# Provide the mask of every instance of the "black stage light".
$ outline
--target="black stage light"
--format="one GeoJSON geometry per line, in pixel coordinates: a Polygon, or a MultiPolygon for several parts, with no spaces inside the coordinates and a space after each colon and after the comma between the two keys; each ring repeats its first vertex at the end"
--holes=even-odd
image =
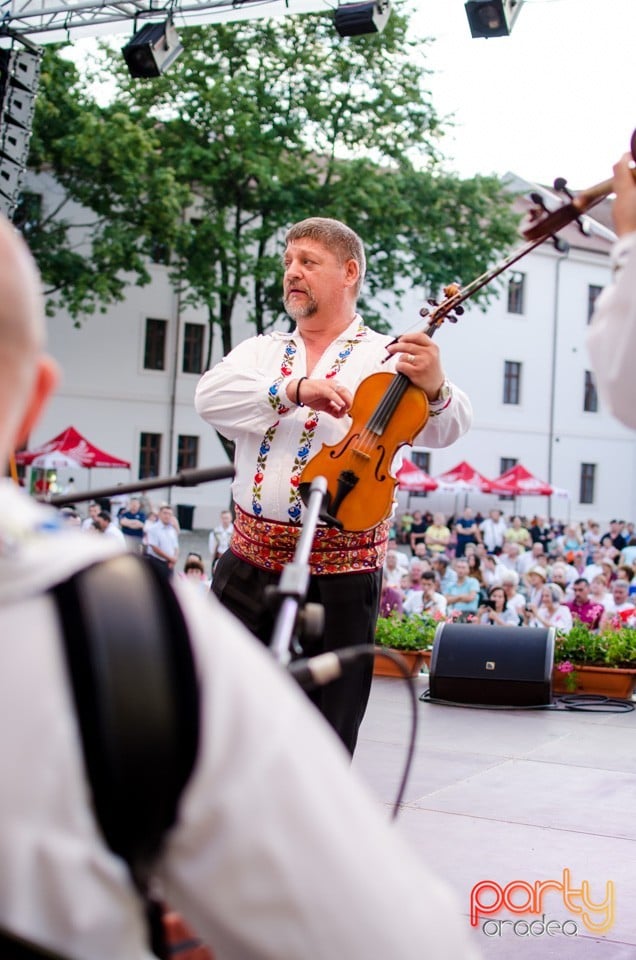
{"type": "Polygon", "coordinates": [[[509,36],[524,0],[469,0],[464,4],[471,32],[472,37],[485,38],[504,36],[509,36]]]}
{"type": "Polygon", "coordinates": [[[156,77],[162,74],[167,70],[182,51],[183,47],[172,21],[169,19],[161,23],[148,23],[142,29],[135,33],[131,40],[122,48],[122,53],[127,64],[130,75],[134,78],[147,78],[156,77]]]}
{"type": "Polygon", "coordinates": [[[382,32],[389,18],[391,9],[389,0],[379,0],[379,2],[347,3],[338,6],[335,11],[335,26],[339,36],[355,36],[382,32]]]}

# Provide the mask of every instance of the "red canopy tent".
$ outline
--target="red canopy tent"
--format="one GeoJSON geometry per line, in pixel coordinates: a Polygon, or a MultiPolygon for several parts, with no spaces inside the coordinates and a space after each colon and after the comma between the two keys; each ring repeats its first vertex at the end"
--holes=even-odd
{"type": "Polygon", "coordinates": [[[47,442],[32,450],[16,452],[15,463],[22,465],[31,465],[36,458],[44,457],[51,454],[58,454],[63,455],[76,462],[78,466],[88,468],[123,468],[130,469],[131,463],[116,457],[98,448],[84,437],[74,427],[69,427],[61,433],[47,442]]]}
{"type": "Polygon", "coordinates": [[[437,481],[440,492],[473,492],[490,493],[491,481],[484,476],[467,462],[463,461],[450,470],[446,471],[435,478],[437,481]]]}
{"type": "Polygon", "coordinates": [[[434,491],[438,486],[437,481],[432,478],[409,459],[405,459],[397,474],[399,489],[413,493],[434,491]]]}
{"type": "Polygon", "coordinates": [[[505,472],[491,483],[491,493],[506,494],[513,496],[551,496],[555,491],[553,487],[534,476],[522,464],[517,464],[505,472]]]}

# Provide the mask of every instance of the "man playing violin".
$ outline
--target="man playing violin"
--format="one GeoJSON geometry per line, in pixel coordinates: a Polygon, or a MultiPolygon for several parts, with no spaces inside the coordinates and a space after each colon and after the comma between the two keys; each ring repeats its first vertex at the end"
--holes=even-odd
{"type": "Polygon", "coordinates": [[[618,239],[612,252],[612,260],[615,273],[615,282],[604,290],[598,298],[587,340],[592,367],[596,376],[600,395],[614,415],[627,426],[636,428],[636,380],[633,374],[633,359],[636,354],[636,180],[634,176],[634,159],[631,153],[626,153],[614,167],[614,185],[616,196],[613,207],[613,217],[618,239]]]}
{"type": "MultiPolygon", "coordinates": [[[[429,417],[416,442],[432,448],[447,447],[467,431],[473,414],[467,396],[446,379],[438,346],[423,332],[406,333],[397,340],[369,329],[355,309],[366,266],[362,240],[349,228],[335,219],[311,218],[292,226],[285,238],[283,290],[285,310],[297,325],[291,333],[278,331],[245,340],[203,376],[196,390],[195,406],[200,415],[236,446],[233,494],[236,509],[235,528],[231,545],[216,567],[212,589],[221,600],[264,644],[269,644],[275,618],[265,599],[265,588],[278,582],[283,566],[292,560],[304,512],[299,490],[302,470],[323,445],[339,442],[348,433],[349,412],[359,383],[373,373],[400,372],[428,398],[429,417]]],[[[361,643],[373,645],[390,518],[363,531],[348,531],[320,525],[314,538],[310,563],[311,574],[307,600],[322,604],[325,612],[324,639],[304,649],[308,655],[361,643]]],[[[352,754],[371,688],[372,656],[347,670],[345,676],[310,695],[352,754]]],[[[397,454],[391,473],[400,465],[397,454]]]]}

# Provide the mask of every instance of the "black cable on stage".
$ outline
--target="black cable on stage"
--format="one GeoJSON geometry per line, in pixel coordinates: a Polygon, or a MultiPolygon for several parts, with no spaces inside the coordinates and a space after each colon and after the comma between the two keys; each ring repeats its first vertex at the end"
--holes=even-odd
{"type": "Polygon", "coordinates": [[[380,656],[390,660],[397,666],[407,683],[411,710],[411,730],[405,763],[397,794],[392,807],[392,819],[396,819],[404,796],[413,760],[417,730],[417,703],[414,685],[409,666],[399,654],[390,650],[377,648],[367,644],[360,644],[334,651],[330,651],[313,657],[296,660],[289,664],[288,671],[304,690],[310,690],[338,679],[343,673],[347,666],[356,662],[362,657],[380,656]]]}
{"type": "Polygon", "coordinates": [[[605,713],[625,713],[633,711],[636,706],[634,701],[592,694],[566,694],[558,697],[557,701],[566,710],[575,711],[605,713]]]}
{"type": "Polygon", "coordinates": [[[538,710],[554,710],[558,708],[553,704],[521,705],[511,705],[468,703],[456,701],[449,701],[430,697],[430,690],[426,689],[419,697],[419,700],[423,702],[447,706],[461,707],[471,709],[481,709],[506,711],[515,710],[529,711],[538,710]]]}
{"type": "Polygon", "coordinates": [[[402,776],[392,811],[392,819],[396,820],[403,799],[411,769],[414,755],[417,731],[417,702],[414,683],[411,675],[410,668],[406,661],[398,654],[386,649],[380,649],[373,647],[370,653],[390,660],[397,665],[407,685],[411,710],[411,732],[402,776]]]}
{"type": "Polygon", "coordinates": [[[467,703],[430,698],[429,688],[418,697],[421,702],[472,709],[503,710],[507,711],[516,710],[548,710],[557,712],[566,710],[582,712],[609,713],[627,713],[633,711],[636,707],[634,701],[591,694],[583,694],[561,695],[555,698],[550,704],[528,705],[508,705],[467,703]]]}

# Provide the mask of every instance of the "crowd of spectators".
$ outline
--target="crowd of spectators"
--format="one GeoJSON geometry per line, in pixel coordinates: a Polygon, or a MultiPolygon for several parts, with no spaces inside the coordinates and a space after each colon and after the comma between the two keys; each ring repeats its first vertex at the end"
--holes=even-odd
{"type": "Polygon", "coordinates": [[[458,517],[414,511],[396,516],[384,569],[380,616],[422,616],[504,626],[554,627],[567,633],[577,621],[585,624],[593,631],[619,625],[636,626],[636,531],[634,523],[612,519],[605,530],[597,520],[564,524],[541,517],[504,516],[500,510],[492,509],[486,517],[466,507],[458,517]]]}

